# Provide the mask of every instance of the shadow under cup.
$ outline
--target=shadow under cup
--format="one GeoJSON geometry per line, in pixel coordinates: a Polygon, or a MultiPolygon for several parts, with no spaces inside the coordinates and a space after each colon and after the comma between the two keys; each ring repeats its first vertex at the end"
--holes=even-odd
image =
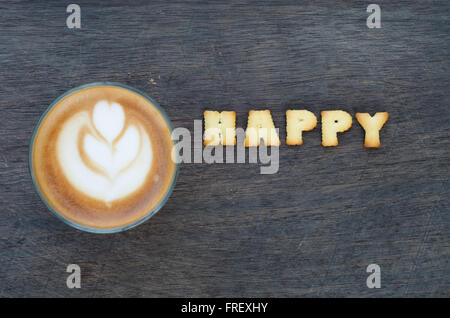
{"type": "MultiPolygon", "coordinates": [[[[29,150],[29,169],[35,189],[43,202],[52,213],[64,222],[77,229],[94,233],[115,233],[134,227],[146,221],[162,208],[169,197],[175,185],[178,174],[179,164],[173,161],[172,157],[167,157],[167,150],[171,153],[173,145],[171,135],[173,128],[169,119],[162,108],[146,94],[136,89],[123,84],[107,82],[102,82],[84,85],[73,89],[58,97],[47,109],[42,115],[32,134],[29,150]],[[53,117],[58,118],[58,110],[63,102],[80,97],[80,102],[89,109],[94,109],[82,99],[84,93],[103,90],[117,91],[124,96],[136,98],[137,103],[136,110],[146,104],[150,104],[143,117],[148,117],[151,123],[152,119],[156,125],[141,125],[150,138],[151,165],[141,186],[124,199],[113,200],[118,208],[112,212],[106,208],[96,215],[99,206],[106,203],[85,195],[86,191],[78,196],[84,198],[78,202],[70,195],[80,193],[75,187],[68,191],[60,184],[70,186],[70,182],[66,180],[58,185],[53,184],[51,189],[47,184],[52,183],[45,180],[63,180],[67,177],[58,166],[58,164],[50,164],[51,160],[56,161],[57,137],[46,138],[46,136],[60,135],[54,132],[59,128],[48,128],[53,117]],[[107,220],[108,214],[113,215],[119,211],[124,215],[130,211],[135,211],[127,222],[126,216],[121,224],[105,223],[86,222],[81,218],[77,219],[77,215],[92,215],[93,219],[97,218],[107,220]],[[46,149],[54,150],[55,154],[49,156],[48,160],[38,158],[45,158],[44,152],[52,153],[46,149]],[[62,193],[67,193],[66,198],[62,193]]],[[[126,133],[121,132],[115,140],[122,138],[126,133]]],[[[142,137],[139,146],[140,152],[142,152],[142,137]]],[[[77,112],[74,106],[69,111],[77,112]]],[[[138,117],[139,113],[135,111],[134,118],[138,117]]],[[[130,119],[124,119],[125,123],[130,122],[130,119]]],[[[68,120],[63,119],[60,126],[68,120]]],[[[91,103],[96,102],[95,97],[91,103]]],[[[119,96],[119,106],[121,101],[119,96]]],[[[141,123],[145,123],[144,119],[141,123]]]]}

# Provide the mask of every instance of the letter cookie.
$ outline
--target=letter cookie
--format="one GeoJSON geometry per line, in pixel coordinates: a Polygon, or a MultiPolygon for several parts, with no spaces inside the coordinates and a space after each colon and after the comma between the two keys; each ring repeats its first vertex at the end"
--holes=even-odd
{"type": "Polygon", "coordinates": [[[218,111],[205,111],[204,114],[205,123],[204,142],[204,146],[216,146],[220,144],[227,146],[234,146],[236,143],[236,137],[235,127],[236,115],[235,111],[223,111],[219,113],[218,111]]]}
{"type": "Polygon", "coordinates": [[[266,146],[280,146],[280,140],[274,125],[271,114],[269,110],[262,110],[258,111],[252,110],[249,112],[248,123],[246,133],[245,143],[245,147],[259,146],[261,137],[263,139],[266,146]]]}
{"type": "Polygon", "coordinates": [[[338,144],[337,132],[343,132],[347,130],[351,127],[352,123],[352,116],[348,113],[344,111],[338,110],[331,111],[321,111],[322,121],[322,144],[324,147],[331,146],[337,146],[338,144]]]}
{"type": "Polygon", "coordinates": [[[389,114],[386,112],[377,112],[372,118],[369,113],[356,113],[355,117],[358,121],[365,131],[365,139],[364,146],[367,148],[373,147],[374,148],[379,148],[380,146],[379,132],[389,117],[389,114]]]}
{"type": "Polygon", "coordinates": [[[303,131],[309,131],[315,128],[317,124],[317,119],[315,115],[311,112],[307,110],[286,110],[286,128],[287,134],[286,141],[287,145],[303,145],[302,134],[303,131]]]}

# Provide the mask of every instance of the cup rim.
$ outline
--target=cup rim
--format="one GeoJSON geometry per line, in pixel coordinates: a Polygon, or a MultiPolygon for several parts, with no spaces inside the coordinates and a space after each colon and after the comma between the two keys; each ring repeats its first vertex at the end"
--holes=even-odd
{"type": "Polygon", "coordinates": [[[123,88],[138,94],[149,101],[161,113],[167,124],[171,133],[173,130],[173,126],[169,118],[162,107],[147,94],[133,87],[121,83],[104,81],[106,82],[95,82],[78,86],[67,91],[54,100],[46,109],[42,114],[39,119],[33,130],[31,137],[28,154],[28,166],[34,188],[41,200],[50,212],[62,221],[72,227],[82,231],[99,234],[107,234],[121,232],[135,227],[145,222],[158,212],[164,205],[170,196],[174,188],[178,178],[179,168],[179,161],[176,160],[175,165],[175,169],[169,189],[157,206],[150,211],[149,211],[141,218],[130,224],[112,228],[95,228],[79,224],[67,218],[54,209],[46,199],[37,183],[33,167],[33,151],[35,138],[44,118],[45,118],[51,109],[63,99],[68,96],[83,89],[102,86],[110,86],[123,88]]]}

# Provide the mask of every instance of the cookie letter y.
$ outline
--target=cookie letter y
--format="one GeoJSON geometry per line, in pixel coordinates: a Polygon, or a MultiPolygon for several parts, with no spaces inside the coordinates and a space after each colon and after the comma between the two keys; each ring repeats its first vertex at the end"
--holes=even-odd
{"type": "Polygon", "coordinates": [[[356,113],[355,117],[358,121],[365,131],[365,139],[364,146],[367,148],[372,147],[379,148],[381,144],[380,142],[379,133],[384,124],[388,120],[389,114],[386,112],[377,112],[372,118],[369,113],[356,113]]]}

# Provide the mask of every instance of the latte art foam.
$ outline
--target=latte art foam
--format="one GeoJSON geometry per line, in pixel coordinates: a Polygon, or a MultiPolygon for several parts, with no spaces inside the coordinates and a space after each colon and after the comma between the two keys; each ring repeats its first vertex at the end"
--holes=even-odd
{"type": "Polygon", "coordinates": [[[119,103],[109,103],[103,100],[98,102],[94,107],[92,114],[87,111],[82,111],[73,115],[63,126],[57,140],[57,153],[59,162],[66,177],[71,184],[88,196],[108,202],[125,196],[137,190],[144,182],[151,167],[152,159],[152,149],[149,137],[139,122],[131,123],[125,128],[126,117],[122,107],[119,103]]]}
{"type": "Polygon", "coordinates": [[[31,150],[32,175],[43,199],[58,215],[83,228],[108,230],[124,227],[135,224],[160,207],[169,193],[176,176],[176,165],[172,160],[171,153],[173,145],[170,125],[159,109],[148,99],[142,95],[124,87],[112,85],[98,85],[77,90],[57,101],[45,115],[36,131],[31,150]]]}

